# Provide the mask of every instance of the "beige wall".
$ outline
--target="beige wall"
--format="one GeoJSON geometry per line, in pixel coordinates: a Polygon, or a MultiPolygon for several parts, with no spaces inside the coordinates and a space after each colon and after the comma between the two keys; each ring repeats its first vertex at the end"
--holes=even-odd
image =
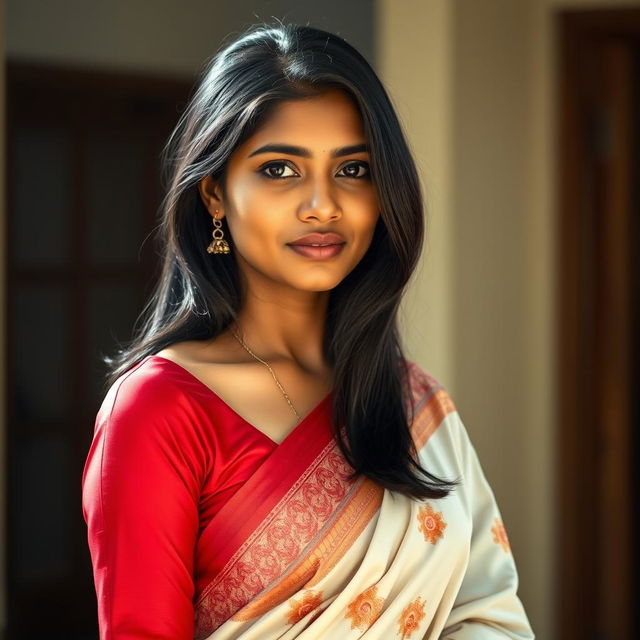
{"type": "Polygon", "coordinates": [[[452,241],[453,221],[448,213],[453,209],[452,164],[454,158],[452,142],[454,122],[452,109],[453,75],[452,37],[453,17],[449,0],[404,0],[400,2],[380,0],[378,4],[377,33],[377,66],[404,127],[420,173],[427,212],[427,229],[423,263],[415,275],[411,289],[402,306],[400,320],[406,340],[407,356],[418,361],[435,375],[448,387],[453,386],[454,296],[452,241]]]}
{"type": "Polygon", "coordinates": [[[538,638],[554,639],[554,547],[556,448],[556,396],[555,309],[556,267],[554,142],[556,138],[555,105],[556,53],[553,36],[553,12],[565,7],[638,5],[638,1],[496,0],[378,0],[378,67],[399,109],[423,175],[431,234],[420,274],[406,299],[404,331],[408,354],[449,387],[472,438],[503,513],[520,575],[520,594],[538,638]]]}
{"type": "Polygon", "coordinates": [[[219,0],[152,0],[111,0],[104,2],[81,0],[65,0],[61,2],[48,2],[41,0],[7,0],[7,52],[10,57],[115,70],[134,70],[160,74],[192,77],[203,68],[204,62],[220,48],[225,38],[230,38],[249,25],[261,21],[271,22],[273,17],[337,31],[372,59],[375,55],[372,44],[372,10],[370,0],[351,0],[347,3],[336,0],[320,3],[310,0],[219,0]]]}

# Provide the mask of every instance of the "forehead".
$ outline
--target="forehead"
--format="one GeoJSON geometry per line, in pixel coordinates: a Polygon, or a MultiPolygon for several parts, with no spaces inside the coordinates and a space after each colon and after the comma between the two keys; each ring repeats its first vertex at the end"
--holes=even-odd
{"type": "Polygon", "coordinates": [[[318,96],[297,100],[286,101],[275,105],[261,127],[244,143],[243,147],[248,150],[260,144],[268,142],[287,142],[309,147],[321,145],[327,149],[344,144],[352,144],[364,140],[363,122],[359,111],[352,98],[345,91],[331,89],[318,96]]]}

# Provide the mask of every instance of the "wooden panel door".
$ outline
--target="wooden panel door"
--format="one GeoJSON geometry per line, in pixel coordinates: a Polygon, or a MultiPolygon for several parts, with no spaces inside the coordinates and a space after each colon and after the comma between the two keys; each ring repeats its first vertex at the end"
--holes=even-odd
{"type": "Polygon", "coordinates": [[[559,457],[558,569],[559,591],[559,623],[557,637],[566,640],[620,640],[635,637],[638,627],[636,603],[638,583],[638,471],[638,394],[640,370],[637,327],[639,294],[638,253],[640,200],[640,9],[569,11],[560,14],[559,31],[561,51],[560,86],[560,141],[559,210],[560,322],[559,457]]]}
{"type": "Polygon", "coordinates": [[[187,101],[192,82],[40,66],[9,61],[7,75],[8,295],[7,315],[8,393],[8,609],[10,638],[42,637],[43,621],[52,637],[97,638],[97,609],[81,503],[81,474],[92,436],[95,416],[104,393],[104,369],[99,355],[113,352],[118,341],[126,342],[150,289],[157,262],[156,248],[149,236],[156,222],[163,189],[160,183],[160,151],[187,101]]]}

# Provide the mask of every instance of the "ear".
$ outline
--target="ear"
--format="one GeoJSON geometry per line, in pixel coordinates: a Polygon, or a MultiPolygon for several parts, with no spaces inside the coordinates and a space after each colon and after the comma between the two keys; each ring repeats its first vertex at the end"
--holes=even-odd
{"type": "Polygon", "coordinates": [[[200,196],[205,206],[211,215],[212,216],[217,215],[218,219],[224,218],[225,213],[223,208],[221,187],[218,181],[215,180],[209,175],[201,179],[198,184],[200,196]],[[216,209],[218,212],[216,215],[216,209]]]}

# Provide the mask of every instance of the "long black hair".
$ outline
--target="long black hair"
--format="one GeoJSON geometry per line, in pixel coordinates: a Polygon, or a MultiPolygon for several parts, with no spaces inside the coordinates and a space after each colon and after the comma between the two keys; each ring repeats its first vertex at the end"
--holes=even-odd
{"type": "Polygon", "coordinates": [[[233,240],[223,217],[223,229],[231,247],[231,255],[213,260],[205,250],[211,235],[211,217],[198,193],[198,182],[208,174],[221,183],[223,196],[226,164],[232,152],[260,127],[272,109],[281,102],[307,98],[330,88],[344,89],[360,110],[371,155],[370,171],[381,209],[371,244],[358,265],[330,293],[322,348],[333,373],[333,416],[339,447],[356,474],[363,473],[384,487],[419,499],[445,497],[458,482],[441,480],[420,466],[409,427],[414,415],[408,416],[408,366],[402,351],[396,318],[401,298],[421,254],[424,232],[424,212],[417,171],[392,104],[380,80],[363,56],[342,38],[324,30],[278,21],[276,25],[256,24],[224,46],[211,58],[162,153],[166,189],[157,230],[162,248],[162,266],[158,281],[134,328],[132,340],[113,357],[104,357],[109,370],[105,384],[112,385],[123,373],[147,356],[173,343],[188,340],[210,340],[225,330],[235,319],[241,305],[239,276],[233,249],[233,240]]]}

